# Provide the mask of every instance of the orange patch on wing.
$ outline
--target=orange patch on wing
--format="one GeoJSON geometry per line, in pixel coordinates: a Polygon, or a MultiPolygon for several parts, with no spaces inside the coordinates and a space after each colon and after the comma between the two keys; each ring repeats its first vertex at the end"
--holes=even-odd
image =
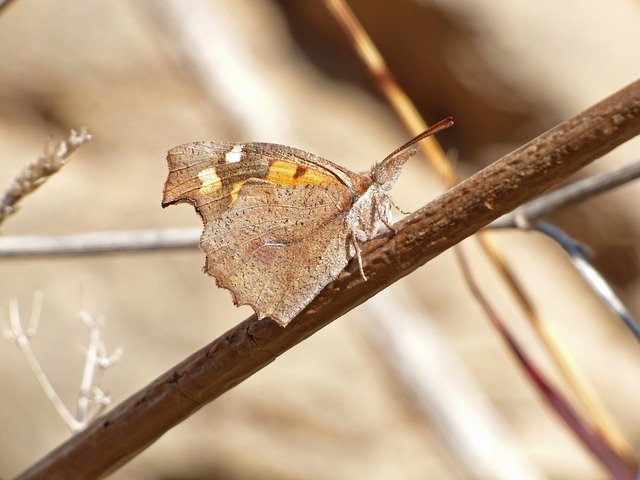
{"type": "Polygon", "coordinates": [[[235,182],[232,186],[229,194],[230,194],[231,199],[230,204],[233,205],[236,203],[239,193],[240,188],[242,187],[245,182],[245,180],[240,180],[242,181],[235,182]]]}
{"type": "Polygon", "coordinates": [[[285,186],[291,186],[310,185],[331,183],[332,184],[339,183],[338,179],[330,174],[317,169],[305,167],[289,161],[279,160],[275,160],[269,167],[266,179],[273,182],[278,185],[285,186]]]}

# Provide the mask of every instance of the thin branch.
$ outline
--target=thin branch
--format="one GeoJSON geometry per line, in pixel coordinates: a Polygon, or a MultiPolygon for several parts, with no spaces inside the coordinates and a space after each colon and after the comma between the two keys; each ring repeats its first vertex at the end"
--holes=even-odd
{"type": "Polygon", "coordinates": [[[94,319],[87,311],[81,311],[80,316],[90,333],[88,346],[85,353],[86,359],[77,404],[76,418],[80,423],[81,429],[85,428],[88,423],[102,413],[111,403],[111,398],[99,387],[98,376],[110,367],[119,361],[123,353],[122,349],[117,349],[109,356],[102,340],[102,331],[105,319],[100,318],[94,319]]]}
{"type": "Polygon", "coordinates": [[[25,258],[76,255],[105,254],[138,251],[151,251],[167,249],[191,249],[197,246],[202,229],[175,229],[143,230],[96,232],[66,235],[60,235],[0,236],[0,258],[25,258]]]}
{"type": "Polygon", "coordinates": [[[57,142],[50,142],[39,159],[26,167],[14,180],[4,194],[0,202],[0,226],[8,216],[16,212],[18,203],[26,196],[34,191],[60,169],[66,162],[68,157],[78,148],[91,139],[91,136],[83,126],[77,131],[71,130],[67,139],[57,142]]]}
{"type": "MultiPolygon", "coordinates": [[[[397,82],[388,68],[382,56],[348,5],[342,0],[324,0],[325,5],[348,36],[360,57],[389,103],[412,136],[414,137],[426,130],[428,126],[411,100],[397,82]]],[[[459,180],[456,174],[438,142],[434,137],[428,137],[419,143],[425,155],[448,187],[455,185],[459,180]]]]}
{"type": "MultiPolygon", "coordinates": [[[[584,408],[585,414],[596,426],[603,440],[613,447],[622,456],[628,459],[635,458],[634,450],[620,429],[615,423],[612,416],[608,411],[577,362],[571,354],[566,343],[554,323],[547,320],[535,306],[516,275],[508,266],[498,251],[488,230],[482,230],[476,237],[502,277],[506,279],[506,284],[522,309],[559,371],[563,375],[576,397],[584,408]]],[[[471,284],[471,279],[466,277],[466,281],[471,284]]]]}
{"type": "Polygon", "coordinates": [[[603,442],[598,430],[581,418],[562,393],[552,385],[549,381],[528,357],[513,335],[509,331],[504,323],[480,288],[464,256],[460,256],[461,249],[456,249],[455,253],[459,256],[461,268],[465,271],[465,276],[471,279],[469,285],[471,293],[482,306],[483,310],[502,337],[506,344],[525,371],[527,375],[538,387],[538,391],[582,442],[583,444],[603,466],[612,478],[620,480],[631,480],[638,465],[631,465],[621,457],[613,450],[609,449],[607,443],[603,442]]]}
{"type": "MultiPolygon", "coordinates": [[[[14,300],[10,302],[9,310],[10,328],[3,328],[3,336],[13,342],[18,346],[32,371],[47,396],[60,416],[73,431],[77,431],[78,423],[66,407],[63,402],[46,376],[30,345],[30,338],[36,335],[37,331],[30,325],[30,332],[26,333],[22,327],[20,317],[17,301],[14,300]]],[[[31,317],[33,320],[33,311],[37,309],[39,312],[40,306],[36,307],[36,299],[34,298],[31,317]]]]}
{"type": "Polygon", "coordinates": [[[523,205],[517,209],[503,216],[490,224],[487,228],[515,228],[530,223],[556,210],[588,199],[611,190],[619,186],[640,178],[640,161],[612,171],[582,179],[552,191],[523,205]]]}
{"type": "Polygon", "coordinates": [[[557,242],[568,254],[576,269],[596,294],[607,306],[613,313],[621,319],[636,338],[640,342],[640,327],[633,315],[614,291],[612,287],[591,263],[588,259],[592,256],[589,250],[562,230],[547,222],[538,222],[534,228],[539,232],[543,233],[557,242]]]}
{"type": "Polygon", "coordinates": [[[22,474],[19,479],[69,478],[73,477],[96,478],[113,471],[147,447],[172,427],[273,361],[279,356],[326,325],[500,216],[544,191],[640,132],[640,82],[639,80],[580,114],[550,130],[464,181],[396,225],[397,232],[383,235],[363,246],[363,258],[369,280],[362,279],[354,262],[334,281],[330,284],[284,329],[268,318],[258,320],[253,315],[174,367],[50,453],[22,474]]]}

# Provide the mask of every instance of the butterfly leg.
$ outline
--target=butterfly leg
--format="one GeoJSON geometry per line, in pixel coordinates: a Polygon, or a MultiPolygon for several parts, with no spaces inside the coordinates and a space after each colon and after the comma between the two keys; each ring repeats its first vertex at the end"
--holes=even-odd
{"type": "Polygon", "coordinates": [[[364,272],[363,267],[362,261],[361,248],[357,238],[356,234],[353,230],[351,233],[351,241],[354,248],[358,263],[360,273],[363,279],[367,281],[368,279],[364,272]]]}
{"type": "Polygon", "coordinates": [[[390,197],[388,197],[389,201],[394,208],[399,212],[405,215],[408,215],[412,213],[412,212],[402,210],[390,197]]]}
{"type": "Polygon", "coordinates": [[[380,218],[382,222],[393,234],[394,235],[397,233],[397,229],[391,224],[389,222],[384,216],[380,216],[380,218]]]}
{"type": "Polygon", "coordinates": [[[393,218],[391,214],[391,208],[394,207],[402,213],[406,213],[399,209],[397,205],[392,201],[390,197],[384,194],[377,196],[375,203],[375,207],[377,211],[377,218],[395,235],[397,232],[396,228],[393,227],[393,218]]]}

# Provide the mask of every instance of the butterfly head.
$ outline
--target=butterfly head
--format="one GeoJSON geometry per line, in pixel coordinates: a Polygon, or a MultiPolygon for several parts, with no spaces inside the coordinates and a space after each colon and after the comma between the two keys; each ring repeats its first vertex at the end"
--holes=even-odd
{"type": "Polygon", "coordinates": [[[382,161],[374,166],[371,172],[372,180],[384,190],[389,190],[393,187],[404,165],[409,158],[417,153],[417,148],[414,147],[403,151],[395,155],[386,158],[382,161]]]}
{"type": "Polygon", "coordinates": [[[416,154],[418,149],[416,145],[425,138],[449,127],[453,124],[453,119],[449,117],[435,124],[412,139],[408,142],[401,146],[373,167],[371,173],[373,181],[385,190],[389,190],[394,184],[403,166],[407,159],[416,154]]]}

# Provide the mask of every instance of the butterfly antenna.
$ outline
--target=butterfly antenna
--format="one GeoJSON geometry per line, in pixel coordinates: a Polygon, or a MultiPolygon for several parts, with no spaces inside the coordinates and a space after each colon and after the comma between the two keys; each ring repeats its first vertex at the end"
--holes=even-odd
{"type": "Polygon", "coordinates": [[[451,116],[436,123],[392,152],[379,163],[383,163],[387,160],[393,157],[404,150],[412,146],[427,137],[435,134],[443,130],[452,126],[454,122],[451,116]]]}

